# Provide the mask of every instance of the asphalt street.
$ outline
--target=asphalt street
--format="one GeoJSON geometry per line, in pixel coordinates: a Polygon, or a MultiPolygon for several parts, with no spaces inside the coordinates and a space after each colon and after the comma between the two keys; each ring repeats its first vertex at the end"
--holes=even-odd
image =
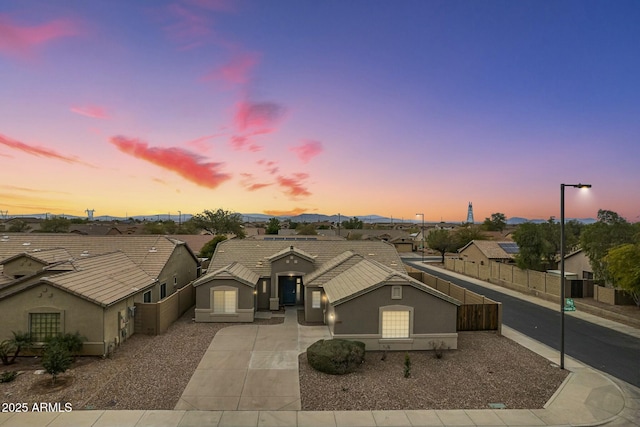
{"type": "MultiPolygon", "coordinates": [[[[565,314],[565,354],[593,367],[640,388],[640,339],[565,314]]],[[[499,302],[503,303],[503,324],[512,328],[559,351],[561,336],[561,321],[559,309],[555,311],[451,276],[443,272],[425,268],[418,263],[405,259],[407,264],[499,302]]]]}

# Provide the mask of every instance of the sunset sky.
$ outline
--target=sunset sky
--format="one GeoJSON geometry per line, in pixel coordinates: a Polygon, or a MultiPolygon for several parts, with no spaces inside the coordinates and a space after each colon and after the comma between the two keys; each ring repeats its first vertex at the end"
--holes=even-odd
{"type": "Polygon", "coordinates": [[[591,183],[589,192],[566,189],[566,217],[595,217],[598,209],[612,209],[633,222],[640,221],[640,1],[599,1],[259,0],[183,0],[163,1],[77,0],[59,1],[1,0],[0,5],[0,209],[11,215],[37,213],[83,215],[86,208],[111,216],[193,213],[220,207],[242,213],[380,215],[414,220],[416,212],[424,213],[426,221],[465,221],[468,201],[473,202],[476,222],[500,211],[508,217],[559,218],[560,184],[591,183]]]}

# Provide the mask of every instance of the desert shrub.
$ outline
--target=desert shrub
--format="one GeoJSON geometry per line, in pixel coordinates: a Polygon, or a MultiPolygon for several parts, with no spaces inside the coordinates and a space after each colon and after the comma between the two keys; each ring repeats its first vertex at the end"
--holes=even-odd
{"type": "Polygon", "coordinates": [[[60,373],[64,373],[71,365],[72,361],[70,353],[65,346],[60,343],[54,341],[47,344],[44,350],[42,361],[43,366],[46,372],[52,375],[52,383],[55,383],[57,377],[60,373]]]}
{"type": "Polygon", "coordinates": [[[45,347],[56,345],[60,346],[65,349],[68,353],[73,354],[79,353],[82,349],[83,344],[86,339],[85,337],[81,336],[79,332],[75,332],[74,334],[68,333],[60,335],[55,336],[47,339],[45,347]]]}
{"type": "Polygon", "coordinates": [[[405,378],[409,378],[411,374],[411,361],[410,357],[408,353],[405,353],[404,366],[404,376],[405,378]]]}
{"type": "Polygon", "coordinates": [[[334,375],[339,375],[349,373],[354,371],[364,362],[365,350],[365,344],[358,341],[352,341],[337,339],[320,340],[311,345],[307,350],[307,359],[310,365],[318,371],[334,375]]]}
{"type": "Polygon", "coordinates": [[[0,375],[0,383],[7,383],[13,381],[17,376],[17,371],[6,371],[1,374],[0,375]]]}

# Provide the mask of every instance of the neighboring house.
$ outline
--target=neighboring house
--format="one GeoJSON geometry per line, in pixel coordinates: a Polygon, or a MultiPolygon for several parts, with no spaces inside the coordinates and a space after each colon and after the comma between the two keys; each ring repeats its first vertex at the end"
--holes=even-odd
{"type": "Polygon", "coordinates": [[[111,224],[91,223],[89,224],[74,224],[70,225],[69,229],[69,233],[73,233],[81,235],[103,236],[106,235],[119,235],[124,234],[118,228],[111,224]]]}
{"type": "Polygon", "coordinates": [[[519,251],[517,244],[511,241],[502,241],[502,242],[486,240],[474,240],[458,250],[459,256],[462,260],[477,263],[481,265],[488,265],[490,261],[505,263],[515,263],[515,256],[519,251]]]}
{"type": "MultiPolygon", "coordinates": [[[[11,331],[28,331],[36,344],[43,344],[46,338],[62,333],[78,333],[86,339],[83,345],[83,355],[105,355],[135,332],[133,326],[134,303],[144,301],[144,294],[156,285],[156,280],[146,273],[121,251],[58,263],[44,268],[44,273],[30,278],[26,277],[0,289],[0,309],[3,319],[0,329],[4,338],[10,337],[11,331]]],[[[13,258],[4,268],[5,275],[11,265],[17,263],[22,265],[39,263],[39,259],[23,254],[13,258]]]]}
{"type": "Polygon", "coordinates": [[[581,249],[580,249],[565,256],[565,271],[575,273],[579,279],[593,279],[593,270],[591,266],[590,261],[586,253],[581,249]]]}
{"type": "Polygon", "coordinates": [[[397,237],[389,241],[392,243],[398,252],[402,252],[403,253],[408,252],[412,252],[414,249],[414,243],[412,238],[408,237],[397,237]]]}
{"type": "Polygon", "coordinates": [[[327,323],[334,337],[363,340],[369,349],[429,349],[432,343],[444,342],[448,348],[457,348],[456,322],[458,301],[408,276],[396,249],[390,243],[367,241],[276,241],[230,240],[217,245],[208,273],[192,283],[196,290],[196,305],[195,318],[196,322],[252,322],[256,310],[276,310],[283,306],[299,306],[304,309],[306,321],[327,323]]]}
{"type": "Polygon", "coordinates": [[[42,336],[78,331],[89,339],[84,348],[85,353],[103,355],[133,333],[134,303],[153,303],[168,297],[197,278],[199,271],[198,259],[183,242],[163,236],[86,236],[71,234],[43,234],[1,233],[0,238],[0,311],[2,318],[0,325],[0,341],[11,336],[11,331],[26,331],[42,336]]]}

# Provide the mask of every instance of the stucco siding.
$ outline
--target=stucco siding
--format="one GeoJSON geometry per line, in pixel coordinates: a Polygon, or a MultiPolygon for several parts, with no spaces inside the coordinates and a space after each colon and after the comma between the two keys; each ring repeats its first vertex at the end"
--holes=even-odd
{"type": "Polygon", "coordinates": [[[157,302],[160,298],[160,284],[166,283],[167,296],[172,295],[178,289],[187,285],[197,278],[197,261],[192,257],[187,248],[183,245],[176,246],[164,267],[161,271],[158,277],[158,281],[152,293],[152,302],[157,302]],[[176,279],[174,287],[174,278],[176,279]]]}
{"type": "Polygon", "coordinates": [[[322,288],[314,287],[305,288],[305,321],[310,322],[324,322],[324,312],[327,307],[327,301],[322,288]],[[313,291],[320,292],[320,308],[313,308],[313,291]]]}
{"type": "Polygon", "coordinates": [[[232,279],[212,279],[211,281],[201,284],[196,287],[196,303],[195,316],[197,322],[252,322],[254,318],[255,304],[256,298],[253,288],[232,279]],[[211,295],[212,289],[219,289],[228,290],[233,289],[237,290],[237,304],[235,313],[223,314],[213,313],[211,305],[211,295]]]}
{"type": "Polygon", "coordinates": [[[78,332],[87,339],[82,353],[102,355],[104,346],[103,334],[103,308],[97,305],[50,285],[38,285],[0,301],[0,311],[2,315],[2,322],[0,322],[0,341],[11,337],[11,331],[29,332],[29,313],[54,312],[61,312],[61,333],[73,333],[78,332]],[[87,351],[90,349],[99,349],[99,352],[87,351]]]}
{"type": "Polygon", "coordinates": [[[14,277],[25,276],[30,275],[42,270],[42,269],[46,264],[33,259],[26,256],[21,256],[4,264],[3,269],[3,274],[7,276],[14,277]]]}
{"type": "Polygon", "coordinates": [[[271,264],[271,298],[279,298],[278,280],[278,276],[284,275],[303,276],[315,270],[315,264],[295,254],[289,254],[280,259],[274,260],[271,264]]]}
{"type": "Polygon", "coordinates": [[[391,299],[392,285],[386,285],[335,307],[336,313],[336,319],[335,334],[380,334],[379,308],[384,306],[397,305],[403,305],[413,307],[414,311],[413,334],[446,333],[456,332],[456,326],[457,306],[408,285],[402,286],[402,299],[391,299]]]}
{"type": "Polygon", "coordinates": [[[474,262],[480,264],[488,264],[488,258],[481,252],[479,248],[472,244],[473,245],[468,246],[464,251],[460,252],[461,258],[465,261],[474,262]]]}

